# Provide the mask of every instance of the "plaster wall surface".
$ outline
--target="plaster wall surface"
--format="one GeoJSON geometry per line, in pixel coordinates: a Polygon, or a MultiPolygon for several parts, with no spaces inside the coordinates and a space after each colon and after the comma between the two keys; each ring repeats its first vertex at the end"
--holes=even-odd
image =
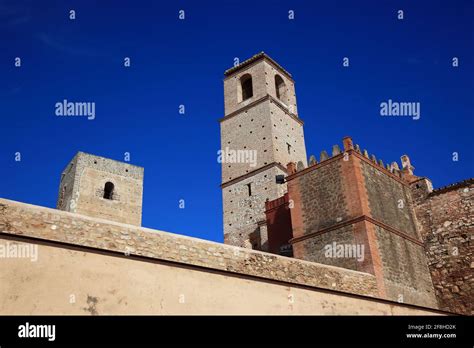
{"type": "MultiPolygon", "coordinates": [[[[277,282],[265,281],[243,276],[194,268],[152,260],[141,260],[131,257],[113,255],[41,243],[38,249],[39,257],[37,263],[26,259],[6,259],[1,261],[0,274],[0,315],[29,315],[72,314],[76,315],[139,314],[169,315],[216,314],[270,314],[277,315],[308,314],[327,314],[332,315],[355,314],[394,315],[400,314],[429,315],[438,313],[429,310],[378,301],[374,299],[350,296],[345,294],[301,287],[277,282]]],[[[4,242],[26,244],[22,241],[0,238],[0,244],[4,242]]]]}

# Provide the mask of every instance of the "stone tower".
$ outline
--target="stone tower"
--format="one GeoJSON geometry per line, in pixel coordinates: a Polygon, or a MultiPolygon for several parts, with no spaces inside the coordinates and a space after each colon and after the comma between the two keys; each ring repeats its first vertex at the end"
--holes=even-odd
{"type": "Polygon", "coordinates": [[[97,217],[113,221],[141,226],[143,182],[144,168],[109,159],[84,153],[79,151],[67,166],[62,173],[57,204],[57,209],[63,210],[93,217],[97,217]]]}
{"type": "Polygon", "coordinates": [[[268,250],[265,220],[265,201],[278,198],[286,192],[286,184],[276,184],[275,175],[286,175],[286,164],[290,162],[301,162],[300,165],[307,166],[303,127],[303,122],[298,118],[294,81],[291,75],[271,58],[262,52],[226,71],[224,81],[225,107],[225,116],[220,120],[222,161],[222,180],[224,227],[224,242],[228,244],[262,250],[268,250]]]}

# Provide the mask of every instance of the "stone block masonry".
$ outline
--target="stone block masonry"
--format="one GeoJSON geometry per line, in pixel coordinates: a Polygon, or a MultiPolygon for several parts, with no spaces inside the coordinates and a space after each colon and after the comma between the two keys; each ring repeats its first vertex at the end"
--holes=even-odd
{"type": "Polygon", "coordinates": [[[57,207],[59,209],[77,213],[135,225],[141,225],[142,213],[143,180],[144,168],[90,154],[79,151],[64,170],[61,176],[57,207]]]}
{"type": "Polygon", "coordinates": [[[412,183],[413,196],[417,198],[416,203],[416,212],[420,225],[431,275],[441,309],[465,315],[474,315],[474,263],[473,259],[474,227],[474,178],[436,190],[431,190],[431,184],[425,177],[412,183]]]}
{"type": "Polygon", "coordinates": [[[223,197],[224,223],[224,229],[226,232],[224,236],[224,242],[227,244],[259,250],[265,250],[267,247],[267,241],[261,238],[258,222],[265,219],[264,209],[266,200],[272,200],[284,194],[286,189],[286,185],[274,185],[275,175],[284,174],[283,170],[277,166],[273,166],[259,172],[254,172],[248,177],[243,178],[238,182],[225,186],[222,191],[223,197]]]}

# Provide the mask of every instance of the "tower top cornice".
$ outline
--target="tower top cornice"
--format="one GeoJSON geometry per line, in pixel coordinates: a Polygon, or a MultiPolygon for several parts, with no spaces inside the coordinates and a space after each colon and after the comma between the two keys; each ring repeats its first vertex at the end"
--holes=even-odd
{"type": "Polygon", "coordinates": [[[224,72],[225,78],[227,78],[235,73],[240,70],[252,64],[261,60],[265,60],[276,67],[278,69],[283,73],[290,79],[293,81],[292,75],[279,64],[264,52],[263,51],[259,53],[246,60],[235,66],[229,69],[228,69],[224,72]]]}

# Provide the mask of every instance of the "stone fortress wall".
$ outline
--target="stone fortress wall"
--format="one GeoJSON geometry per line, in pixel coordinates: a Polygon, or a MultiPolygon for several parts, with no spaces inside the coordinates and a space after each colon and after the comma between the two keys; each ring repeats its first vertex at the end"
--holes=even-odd
{"type": "Polygon", "coordinates": [[[382,300],[379,296],[375,277],[369,274],[227,245],[53,209],[0,199],[0,244],[38,246],[38,259],[34,262],[27,258],[3,258],[0,262],[0,314],[261,314],[428,314],[445,314],[437,310],[382,300]]]}

